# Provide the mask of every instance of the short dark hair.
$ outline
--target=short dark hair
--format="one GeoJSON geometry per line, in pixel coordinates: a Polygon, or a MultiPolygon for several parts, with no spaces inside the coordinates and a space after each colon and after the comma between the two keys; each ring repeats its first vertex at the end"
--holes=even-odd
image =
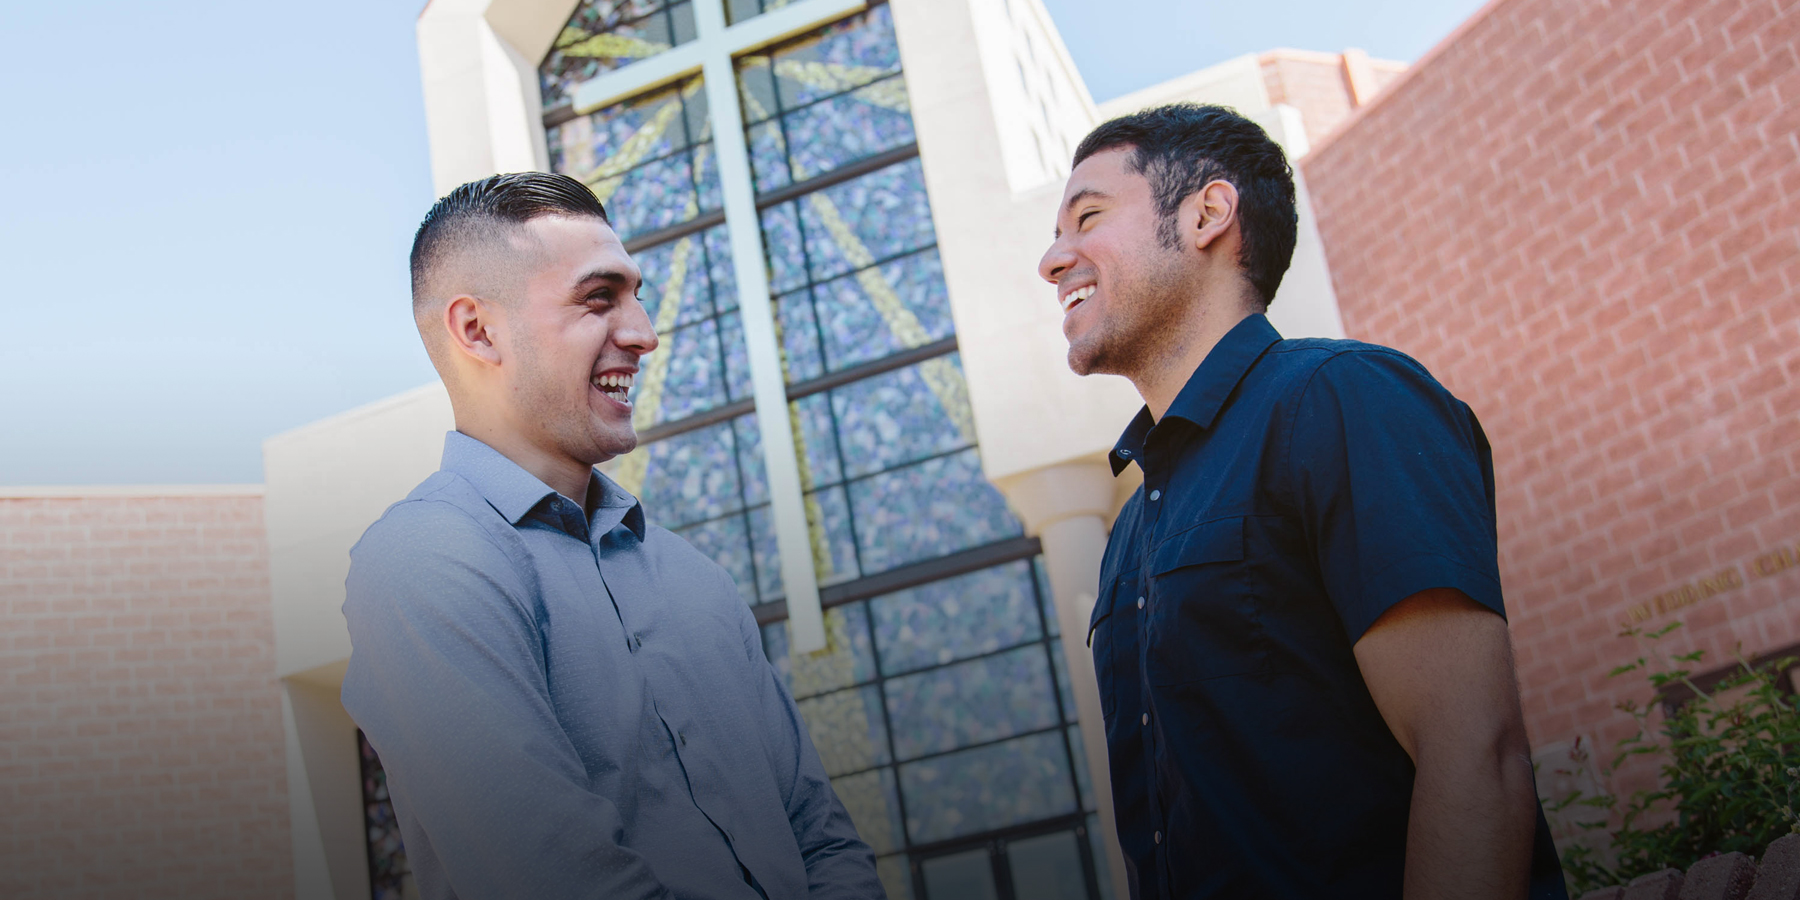
{"type": "Polygon", "coordinates": [[[494,175],[459,186],[433,204],[416,232],[410,255],[411,280],[415,303],[421,302],[429,273],[444,252],[462,239],[485,232],[490,234],[501,228],[519,225],[543,216],[587,216],[610,222],[602,203],[584,183],[565,175],[533,172],[494,175]]]}
{"type": "Polygon", "coordinates": [[[1120,147],[1133,147],[1128,168],[1147,177],[1160,218],[1158,233],[1164,245],[1173,248],[1179,244],[1176,214],[1182,201],[1216,179],[1231,183],[1239,194],[1238,216],[1242,242],[1238,261],[1266,306],[1273,298],[1291,259],[1296,242],[1297,212],[1292,170],[1281,148],[1255,123],[1224,106],[1176,103],[1116,118],[1097,127],[1084,138],[1074,153],[1073,166],[1097,153],[1120,147]]]}

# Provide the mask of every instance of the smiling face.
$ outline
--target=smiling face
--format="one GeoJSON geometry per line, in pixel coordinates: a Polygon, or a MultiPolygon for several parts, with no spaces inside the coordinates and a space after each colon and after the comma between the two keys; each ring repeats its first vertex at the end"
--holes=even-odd
{"type": "Polygon", "coordinates": [[[659,345],[648,315],[637,298],[642,276],[610,226],[595,217],[543,216],[520,225],[521,237],[532,246],[520,294],[505,315],[502,389],[490,395],[506,407],[505,417],[518,436],[547,456],[589,466],[631,451],[637,442],[628,395],[641,358],[659,345]]]}
{"type": "Polygon", "coordinates": [[[1132,147],[1120,147],[1092,154],[1072,171],[1057,217],[1056,239],[1040,262],[1039,275],[1056,286],[1057,298],[1064,311],[1063,331],[1069,342],[1068,365],[1078,374],[1108,373],[1135,378],[1169,357],[1180,331],[1172,326],[1186,314],[1193,288],[1194,261],[1178,247],[1170,248],[1158,237],[1159,216],[1148,179],[1129,169],[1132,147]]]}

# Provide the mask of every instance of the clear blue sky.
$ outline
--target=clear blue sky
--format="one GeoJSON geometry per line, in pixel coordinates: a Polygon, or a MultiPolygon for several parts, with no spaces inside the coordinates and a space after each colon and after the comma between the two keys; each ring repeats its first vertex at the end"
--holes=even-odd
{"type": "MultiPolygon", "coordinates": [[[[7,289],[3,320],[17,339],[0,358],[0,485],[260,482],[262,440],[276,433],[428,382],[435,378],[409,321],[405,260],[411,233],[432,199],[413,27],[422,1],[325,0],[300,4],[90,2],[30,3],[10,9],[0,44],[1,171],[8,175],[0,216],[0,281],[7,289]]],[[[1413,61],[1478,8],[1481,0],[1045,0],[1096,100],[1104,100],[1236,55],[1280,46],[1320,50],[1359,46],[1380,57],[1413,61]]]]}

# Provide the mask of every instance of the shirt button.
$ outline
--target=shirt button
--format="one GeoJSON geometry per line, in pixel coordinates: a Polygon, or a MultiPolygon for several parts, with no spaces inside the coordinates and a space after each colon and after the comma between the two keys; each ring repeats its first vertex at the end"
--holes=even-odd
{"type": "Polygon", "coordinates": [[[642,644],[641,635],[634,633],[632,637],[632,644],[634,649],[641,649],[642,644]]]}
{"type": "Polygon", "coordinates": [[[1142,724],[1148,726],[1149,717],[1147,713],[1144,713],[1141,718],[1142,724]]]}
{"type": "Polygon", "coordinates": [[[1139,597],[1137,600],[1137,609],[1144,609],[1146,601],[1144,597],[1139,597]]]}
{"type": "Polygon", "coordinates": [[[1128,457],[1131,455],[1131,451],[1128,449],[1121,449],[1117,451],[1119,456],[1124,457],[1128,457]]]}
{"type": "Polygon", "coordinates": [[[1149,495],[1149,499],[1153,501],[1159,500],[1161,494],[1160,490],[1152,490],[1149,495]]]}
{"type": "Polygon", "coordinates": [[[1162,835],[1160,831],[1156,831],[1154,834],[1154,842],[1158,844],[1162,843],[1162,835]]]}
{"type": "Polygon", "coordinates": [[[687,742],[684,733],[678,733],[678,737],[681,745],[686,746],[687,742]]]}

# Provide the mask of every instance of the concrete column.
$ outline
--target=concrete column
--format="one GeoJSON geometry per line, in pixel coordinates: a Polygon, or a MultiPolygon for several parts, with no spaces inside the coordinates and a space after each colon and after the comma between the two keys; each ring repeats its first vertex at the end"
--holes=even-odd
{"type": "Polygon", "coordinates": [[[1115,482],[1107,462],[1083,461],[1047,466],[999,479],[997,483],[1028,531],[1040,539],[1053,597],[1097,810],[1114,896],[1120,900],[1129,896],[1125,867],[1114,821],[1107,748],[1093,656],[1086,643],[1087,627],[1096,601],[1102,560],[1115,507],[1115,482]]]}

